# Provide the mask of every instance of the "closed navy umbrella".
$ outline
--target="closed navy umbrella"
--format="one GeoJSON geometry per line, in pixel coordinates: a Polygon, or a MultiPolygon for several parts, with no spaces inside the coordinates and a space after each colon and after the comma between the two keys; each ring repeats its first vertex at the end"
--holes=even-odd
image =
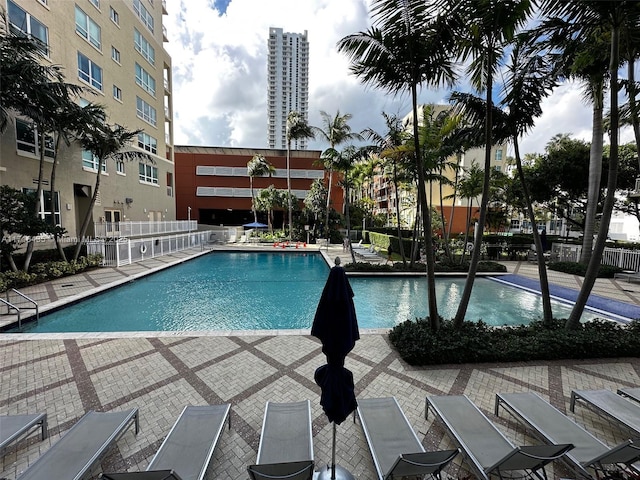
{"type": "Polygon", "coordinates": [[[340,257],[335,260],[336,265],[331,270],[320,299],[313,322],[311,334],[322,341],[322,350],[327,358],[327,364],[320,367],[315,372],[314,379],[321,388],[321,404],[326,415],[333,425],[332,469],[321,473],[320,478],[343,479],[353,479],[352,475],[344,469],[335,465],[336,425],[342,423],[357,406],[354,389],[353,373],[344,367],[345,357],[354,347],[359,335],[355,306],[353,300],[354,294],[344,270],[340,265],[340,257]]]}

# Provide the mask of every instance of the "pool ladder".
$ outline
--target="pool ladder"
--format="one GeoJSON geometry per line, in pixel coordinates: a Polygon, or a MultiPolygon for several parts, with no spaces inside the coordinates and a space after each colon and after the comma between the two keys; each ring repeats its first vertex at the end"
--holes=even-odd
{"type": "Polygon", "coordinates": [[[22,310],[29,309],[35,309],[36,321],[39,321],[39,307],[36,301],[24,294],[15,289],[11,289],[6,291],[6,300],[1,298],[0,299],[1,303],[7,306],[7,314],[11,312],[12,309],[16,311],[18,319],[18,327],[21,328],[21,316],[22,310]],[[22,309],[9,301],[9,292],[13,292],[23,299],[30,303],[34,305],[34,307],[22,307],[22,309]]]}

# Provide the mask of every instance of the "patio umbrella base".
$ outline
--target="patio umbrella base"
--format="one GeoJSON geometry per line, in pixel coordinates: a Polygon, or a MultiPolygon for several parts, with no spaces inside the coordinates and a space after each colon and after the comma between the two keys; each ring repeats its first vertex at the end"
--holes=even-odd
{"type": "Polygon", "coordinates": [[[355,480],[355,477],[348,471],[342,467],[335,465],[335,477],[332,477],[332,468],[329,464],[325,469],[322,470],[316,478],[318,480],[355,480]]]}

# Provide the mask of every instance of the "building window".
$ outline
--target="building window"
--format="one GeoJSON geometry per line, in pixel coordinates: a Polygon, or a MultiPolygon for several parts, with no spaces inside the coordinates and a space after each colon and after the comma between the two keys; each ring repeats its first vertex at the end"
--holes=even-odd
{"type": "Polygon", "coordinates": [[[120,88],[118,86],[114,85],[113,86],[113,96],[116,100],[121,101],[122,101],[122,92],[120,88]]]}
{"type": "Polygon", "coordinates": [[[134,29],[134,44],[135,48],[151,65],[155,65],[155,50],[140,32],[136,29],[134,29]]]}
{"type": "Polygon", "coordinates": [[[8,14],[10,26],[13,33],[26,35],[31,38],[37,40],[38,48],[41,53],[48,56],[48,28],[43,24],[17,5],[12,0],[8,0],[8,14]]]}
{"type": "Polygon", "coordinates": [[[156,83],[154,78],[143,68],[136,62],[135,67],[135,79],[136,83],[153,96],[155,96],[156,87],[156,83]]]}
{"type": "Polygon", "coordinates": [[[117,160],[116,163],[116,172],[119,174],[125,175],[125,164],[123,160],[117,160]]]}
{"type": "Polygon", "coordinates": [[[497,151],[496,149],[495,160],[497,162],[501,162],[502,160],[502,153],[503,153],[502,149],[498,149],[497,151]]]}
{"type": "Polygon", "coordinates": [[[167,183],[167,195],[171,197],[173,196],[173,173],[169,172],[167,172],[167,177],[166,175],[167,183]]]}
{"type": "Polygon", "coordinates": [[[113,22],[117,25],[119,25],[119,15],[117,11],[112,7],[110,7],[110,17],[113,22]]]}
{"type": "Polygon", "coordinates": [[[149,183],[157,185],[158,183],[158,171],[157,167],[143,163],[139,163],[139,180],[142,182],[149,183]]]}
{"type": "Polygon", "coordinates": [[[157,140],[153,137],[141,131],[138,135],[138,147],[139,147],[153,154],[157,154],[157,140]]]}
{"type": "Polygon", "coordinates": [[[143,24],[153,33],[154,31],[154,21],[153,17],[150,13],[142,4],[140,0],[133,0],[133,7],[135,12],[143,24]]]}
{"type": "Polygon", "coordinates": [[[95,64],[87,57],[78,51],[78,74],[80,79],[101,91],[102,91],[102,68],[95,64]]]}
{"type": "Polygon", "coordinates": [[[157,120],[156,109],[140,98],[136,96],[137,106],[137,116],[142,119],[154,126],[158,125],[157,124],[157,120]]]}
{"type": "Polygon", "coordinates": [[[120,64],[121,55],[119,50],[112,46],[111,49],[112,56],[111,54],[111,56],[113,60],[119,64],[120,64]]]}
{"type": "MultiPolygon", "coordinates": [[[[16,118],[16,145],[18,151],[30,153],[39,157],[40,153],[40,146],[38,136],[37,128],[34,123],[25,121],[16,118]]],[[[55,151],[54,149],[55,145],[54,138],[51,134],[45,134],[45,146],[44,155],[45,157],[54,158],[55,151]]]]}
{"type": "Polygon", "coordinates": [[[95,7],[99,9],[100,7],[100,0],[89,0],[95,7]]]}
{"type": "Polygon", "coordinates": [[[79,35],[89,42],[98,49],[101,49],[101,27],[96,23],[83,11],[76,5],[75,11],[76,31],[79,35]]]}
{"type": "MultiPolygon", "coordinates": [[[[51,200],[51,192],[48,190],[41,190],[40,197],[39,217],[44,220],[49,224],[51,223],[51,209],[52,205],[51,200]]],[[[59,192],[54,192],[54,205],[55,225],[61,225],[60,206],[60,201],[59,192]]],[[[22,188],[23,193],[29,194],[35,196],[37,190],[29,188],[22,188]]]]}
{"type": "MultiPolygon", "coordinates": [[[[88,150],[82,150],[82,163],[83,167],[97,172],[99,161],[98,157],[94,155],[88,150]]],[[[101,167],[102,172],[106,172],[106,162],[102,162],[102,169],[101,167]]]]}

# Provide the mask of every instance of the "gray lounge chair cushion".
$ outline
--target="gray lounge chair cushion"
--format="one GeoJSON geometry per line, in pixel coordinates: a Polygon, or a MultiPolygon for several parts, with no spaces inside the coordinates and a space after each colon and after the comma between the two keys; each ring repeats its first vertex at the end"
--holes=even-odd
{"type": "Polygon", "coordinates": [[[585,390],[581,391],[572,391],[571,402],[571,411],[574,411],[575,403],[576,399],[581,399],[590,407],[603,414],[608,416],[624,426],[635,434],[640,436],[640,405],[609,390],[585,390]]]}
{"type": "Polygon", "coordinates": [[[186,406],[146,470],[172,470],[178,473],[182,480],[199,480],[203,478],[223,429],[229,416],[230,404],[221,405],[193,406],[186,406]]]}
{"type": "Polygon", "coordinates": [[[36,427],[41,428],[41,438],[44,439],[47,437],[47,416],[45,412],[42,414],[13,415],[9,416],[0,416],[0,452],[10,444],[23,436],[27,435],[32,430],[36,427]]]}
{"type": "Polygon", "coordinates": [[[630,398],[636,402],[640,402],[640,387],[635,387],[637,388],[624,388],[618,389],[617,393],[620,395],[630,398]]]}
{"type": "Polygon", "coordinates": [[[519,470],[537,470],[544,467],[548,463],[560,457],[573,447],[570,445],[542,445],[519,447],[515,447],[466,396],[461,395],[427,397],[427,401],[434,411],[438,415],[477,471],[475,472],[482,478],[488,478],[491,474],[508,471],[519,470]]]}
{"type": "Polygon", "coordinates": [[[77,480],[83,478],[100,460],[103,456],[115,443],[128,426],[135,422],[137,434],[138,409],[134,408],[128,411],[103,413],[92,411],[85,414],[75,425],[20,476],[18,480],[49,480],[54,479],[77,480]]]}
{"type": "Polygon", "coordinates": [[[497,394],[497,401],[506,406],[542,437],[546,442],[558,444],[563,443],[570,443],[575,446],[567,455],[567,459],[577,466],[587,467],[599,464],[631,463],[640,457],[640,451],[634,451],[627,442],[611,449],[601,441],[536,394],[532,392],[497,394]]]}
{"type": "Polygon", "coordinates": [[[299,402],[285,403],[279,403],[267,402],[263,424],[256,464],[273,464],[313,460],[312,433],[311,427],[310,404],[308,400],[299,402]]]}
{"type": "Polygon", "coordinates": [[[433,473],[441,469],[457,454],[457,450],[450,450],[442,452],[425,452],[421,443],[394,397],[358,399],[358,413],[378,475],[380,479],[387,478],[391,475],[395,477],[424,475],[433,473]]]}

